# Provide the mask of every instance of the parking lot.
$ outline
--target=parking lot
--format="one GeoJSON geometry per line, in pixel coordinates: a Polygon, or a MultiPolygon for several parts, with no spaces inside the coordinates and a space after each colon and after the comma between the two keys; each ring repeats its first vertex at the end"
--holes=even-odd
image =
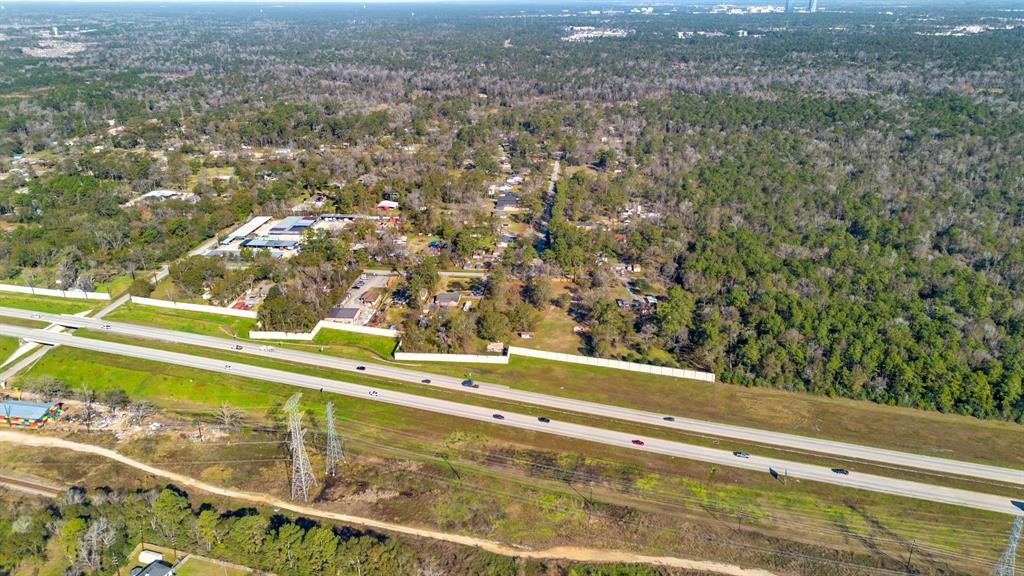
{"type": "Polygon", "coordinates": [[[365,325],[377,309],[382,299],[389,291],[388,282],[391,276],[368,274],[363,274],[358,278],[344,295],[337,303],[335,308],[343,308],[358,309],[359,311],[352,324],[365,325]]]}

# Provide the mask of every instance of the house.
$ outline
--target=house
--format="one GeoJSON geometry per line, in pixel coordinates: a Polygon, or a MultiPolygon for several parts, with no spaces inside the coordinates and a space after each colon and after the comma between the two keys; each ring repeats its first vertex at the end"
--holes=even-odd
{"type": "Polygon", "coordinates": [[[376,206],[378,210],[385,211],[395,210],[399,208],[399,203],[395,201],[391,200],[381,200],[376,206]]]}
{"type": "Polygon", "coordinates": [[[440,307],[453,307],[458,305],[461,296],[457,293],[447,292],[438,294],[434,298],[434,304],[440,307]]]}
{"type": "Polygon", "coordinates": [[[174,576],[173,566],[161,560],[156,560],[143,567],[138,567],[134,568],[130,571],[131,576],[174,576]]]}
{"type": "Polygon", "coordinates": [[[374,304],[380,299],[384,292],[382,288],[372,288],[365,292],[359,297],[359,301],[363,304],[369,306],[374,304]]]}
{"type": "Polygon", "coordinates": [[[349,308],[333,307],[328,313],[326,320],[346,324],[351,324],[355,322],[358,316],[359,310],[358,308],[349,308]]]}
{"type": "Polygon", "coordinates": [[[519,200],[519,195],[512,192],[506,192],[497,198],[495,208],[496,211],[511,211],[517,209],[519,200]]]}
{"type": "Polygon", "coordinates": [[[519,331],[518,336],[523,339],[531,339],[535,336],[533,332],[520,332],[519,331]]]}
{"type": "Polygon", "coordinates": [[[486,352],[491,353],[499,353],[499,354],[504,352],[504,344],[501,342],[489,342],[486,347],[486,352]]]}
{"type": "Polygon", "coordinates": [[[506,248],[515,242],[517,237],[513,234],[503,233],[499,235],[496,245],[499,248],[506,248]]]}

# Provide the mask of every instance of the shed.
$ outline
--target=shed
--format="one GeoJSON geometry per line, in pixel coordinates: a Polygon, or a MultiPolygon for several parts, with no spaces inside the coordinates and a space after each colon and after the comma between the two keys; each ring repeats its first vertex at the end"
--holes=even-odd
{"type": "Polygon", "coordinates": [[[351,323],[355,321],[359,312],[359,308],[354,308],[334,307],[328,313],[327,320],[343,323],[351,323]]]}

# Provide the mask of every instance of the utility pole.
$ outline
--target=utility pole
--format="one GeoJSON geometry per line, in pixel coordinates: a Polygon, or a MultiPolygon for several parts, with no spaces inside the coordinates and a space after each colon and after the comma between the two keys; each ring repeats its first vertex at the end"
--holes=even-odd
{"type": "Polygon", "coordinates": [[[337,432],[335,419],[333,402],[327,402],[326,407],[327,445],[326,464],[326,471],[329,476],[335,476],[337,471],[337,465],[339,461],[345,461],[345,457],[341,447],[341,443],[337,432]]]}
{"type": "Polygon", "coordinates": [[[906,572],[910,573],[913,555],[916,547],[916,539],[914,539],[911,544],[905,568],[906,572]]]}

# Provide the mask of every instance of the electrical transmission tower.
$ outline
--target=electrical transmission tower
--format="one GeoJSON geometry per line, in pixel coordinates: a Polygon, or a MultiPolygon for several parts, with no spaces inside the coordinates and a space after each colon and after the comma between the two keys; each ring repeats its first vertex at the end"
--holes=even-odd
{"type": "Polygon", "coordinates": [[[1015,576],[1015,561],[1017,550],[1017,546],[1021,536],[1024,525],[1024,516],[1018,516],[1016,519],[1005,549],[991,572],[991,576],[1015,576]]]}
{"type": "Polygon", "coordinates": [[[282,408],[283,411],[289,415],[294,412],[298,409],[298,405],[302,395],[302,393],[295,393],[286,401],[282,408]]]}
{"type": "Polygon", "coordinates": [[[288,425],[292,463],[291,490],[291,498],[296,499],[301,497],[304,502],[308,502],[310,493],[317,484],[305,446],[304,440],[306,432],[301,423],[303,414],[298,405],[301,395],[297,393],[290,397],[283,407],[288,415],[288,425]]]}
{"type": "Polygon", "coordinates": [[[334,406],[332,402],[327,402],[326,407],[327,445],[326,464],[326,473],[332,477],[336,475],[338,461],[342,463],[345,459],[336,427],[334,412],[334,406]]]}

